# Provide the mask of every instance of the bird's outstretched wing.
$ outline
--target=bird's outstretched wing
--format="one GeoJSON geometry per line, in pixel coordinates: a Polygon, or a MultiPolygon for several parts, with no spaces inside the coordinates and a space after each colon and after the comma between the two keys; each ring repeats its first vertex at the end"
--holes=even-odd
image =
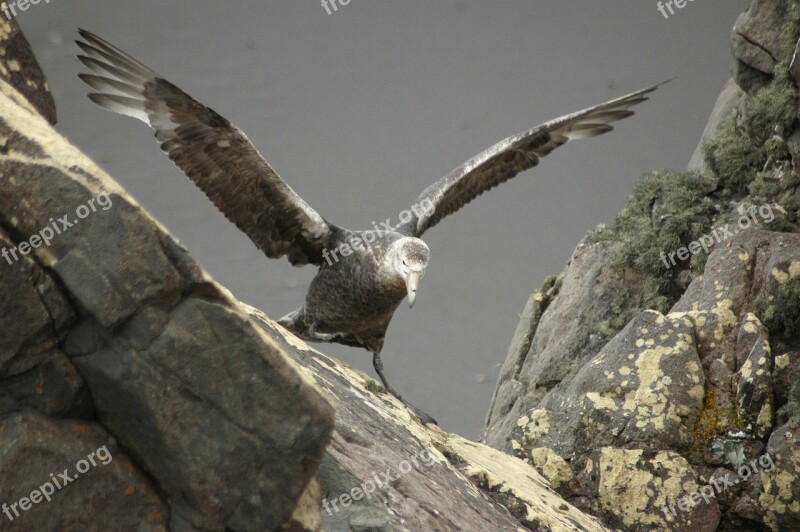
{"type": "Polygon", "coordinates": [[[322,263],[322,252],[342,230],[326,221],[286,184],[254,147],[244,133],[227,120],[113,45],[85,30],[78,30],[86,42],[76,41],[85,54],[77,58],[95,74],[79,74],[80,79],[97,91],[88,95],[93,102],[110,111],[139,119],[152,127],[163,151],[209,198],[224,215],[245,233],[268,257],[277,258],[286,255],[293,265],[318,264],[322,263]]]}
{"type": "Polygon", "coordinates": [[[503,140],[459,166],[424,190],[415,203],[411,219],[396,228],[399,233],[418,237],[445,217],[453,213],[484,192],[537,165],[540,158],[572,139],[593,137],[613,130],[609,123],[625,118],[634,114],[629,108],[648,99],[647,95],[658,88],[659,84],[581,111],[560,117],[503,140]]]}

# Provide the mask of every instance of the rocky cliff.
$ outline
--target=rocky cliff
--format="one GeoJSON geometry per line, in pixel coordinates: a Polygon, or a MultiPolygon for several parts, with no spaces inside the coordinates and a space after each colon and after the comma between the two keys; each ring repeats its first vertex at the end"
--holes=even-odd
{"type": "Polygon", "coordinates": [[[29,47],[13,22],[2,22],[5,40],[0,43],[0,331],[0,529],[5,530],[466,530],[608,530],[597,520],[564,501],[529,463],[486,446],[418,423],[398,401],[378,389],[370,377],[308,347],[256,309],[244,306],[210,277],[157,221],[110,177],[53,129],[54,105],[29,47]]]}
{"type": "Polygon", "coordinates": [[[15,24],[4,21],[0,49],[0,415],[0,530],[21,530],[790,530],[800,528],[800,191],[800,128],[798,124],[800,2],[756,0],[737,22],[733,30],[734,78],[724,88],[687,173],[661,171],[645,176],[612,227],[598,227],[578,246],[562,274],[548,278],[527,304],[505,360],[480,444],[420,423],[368,376],[316,351],[281,328],[262,312],[237,301],[193,260],[187,251],[112,179],[53,129],[55,107],[30,49],[15,24]]]}
{"type": "Polygon", "coordinates": [[[599,226],[577,247],[562,274],[548,278],[528,302],[505,360],[486,422],[482,441],[531,463],[566,500],[620,530],[800,530],[800,225],[800,125],[797,120],[800,77],[800,2],[756,0],[737,20],[732,33],[734,76],[722,92],[687,173],[661,171],[644,176],[612,227],[599,226]]]}

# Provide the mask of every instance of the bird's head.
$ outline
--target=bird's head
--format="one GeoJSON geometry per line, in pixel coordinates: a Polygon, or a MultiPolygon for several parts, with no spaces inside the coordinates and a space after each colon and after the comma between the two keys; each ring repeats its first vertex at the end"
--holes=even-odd
{"type": "Polygon", "coordinates": [[[406,284],[409,306],[413,307],[415,302],[419,281],[424,275],[429,262],[430,251],[426,243],[417,238],[411,237],[403,237],[392,244],[389,253],[392,268],[394,273],[402,278],[406,284]]]}

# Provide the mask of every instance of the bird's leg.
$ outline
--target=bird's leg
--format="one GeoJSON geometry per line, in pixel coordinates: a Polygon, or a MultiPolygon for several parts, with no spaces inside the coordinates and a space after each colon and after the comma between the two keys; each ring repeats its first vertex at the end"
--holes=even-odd
{"type": "Polygon", "coordinates": [[[396,392],[393,389],[389,384],[383,373],[383,365],[382,361],[378,352],[373,352],[373,365],[375,370],[381,381],[383,386],[386,391],[400,400],[403,401],[401,396],[396,392]]]}
{"type": "Polygon", "coordinates": [[[414,413],[424,425],[430,423],[438,425],[435,419],[403,399],[389,384],[383,373],[383,364],[379,352],[373,352],[373,365],[376,372],[380,379],[385,390],[396,398],[414,413]]]}

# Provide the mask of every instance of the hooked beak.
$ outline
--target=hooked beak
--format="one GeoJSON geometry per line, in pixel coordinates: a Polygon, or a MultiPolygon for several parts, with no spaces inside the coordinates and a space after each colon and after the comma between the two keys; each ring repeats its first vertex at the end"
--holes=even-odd
{"type": "Polygon", "coordinates": [[[410,271],[407,276],[406,280],[408,296],[409,307],[413,308],[415,302],[417,290],[419,282],[421,276],[421,272],[417,271],[410,271]]]}

